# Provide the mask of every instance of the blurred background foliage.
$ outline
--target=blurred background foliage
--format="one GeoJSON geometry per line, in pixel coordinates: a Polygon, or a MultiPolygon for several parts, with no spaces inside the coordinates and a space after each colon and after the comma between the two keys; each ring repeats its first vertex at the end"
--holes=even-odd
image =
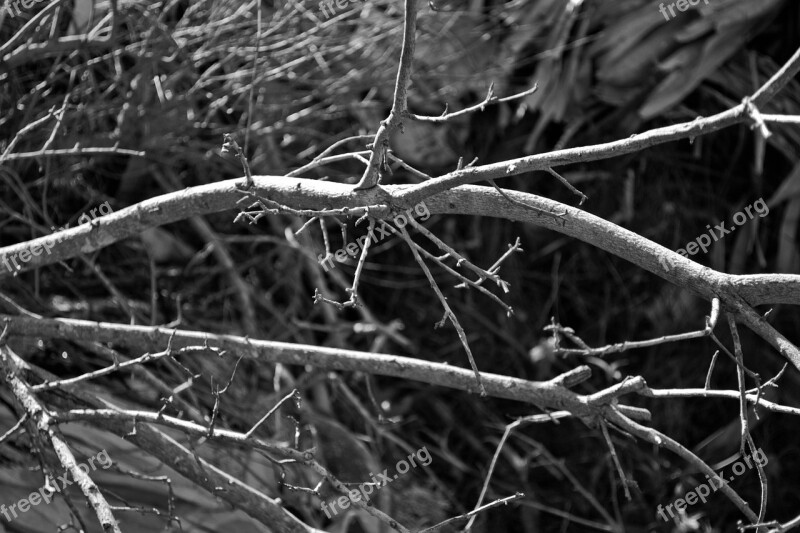
{"type": "MultiPolygon", "coordinates": [[[[231,133],[244,148],[254,174],[281,175],[304,165],[335,141],[374,132],[389,110],[400,47],[403,3],[391,0],[348,3],[326,19],[315,2],[140,0],[68,0],[54,6],[40,3],[16,16],[0,13],[0,247],[50,233],[107,200],[115,210],[173,190],[241,176],[241,165],[219,151],[224,133],[231,133]],[[77,147],[142,150],[144,158],[112,153],[47,156],[33,152],[77,147]]],[[[520,101],[499,104],[443,127],[408,123],[391,145],[396,155],[433,177],[454,169],[459,157],[482,164],[549,150],[602,142],[725,110],[752,93],[797,49],[800,5],[791,0],[709,0],[666,21],[657,2],[638,0],[436,0],[421,6],[411,111],[435,115],[479,102],[491,85],[500,97],[538,85],[538,91],[520,101]]],[[[295,236],[304,221],[292,216],[265,217],[257,224],[234,223],[230,212],[161,227],[93,254],[0,282],[2,312],[17,314],[21,308],[43,315],[143,324],[163,324],[291,342],[388,352],[465,366],[467,359],[452,327],[432,331],[443,312],[411,255],[395,238],[373,249],[360,286],[365,308],[343,312],[313,301],[314,290],[343,301],[355,267],[341,264],[326,275],[315,259],[325,248],[318,224],[295,236]],[[246,282],[246,295],[236,288],[236,279],[246,282]]],[[[489,266],[520,236],[524,252],[507,261],[501,273],[513,288],[506,301],[517,311],[511,319],[483,296],[457,289],[447,272],[433,271],[465,329],[481,370],[542,381],[582,363],[592,366],[595,377],[579,389],[589,393],[629,375],[641,375],[655,388],[702,387],[715,346],[706,339],[598,358],[556,356],[545,328],[552,320],[573,328],[591,347],[702,328],[709,309],[700,299],[600,250],[552,232],[495,218],[433,216],[426,227],[480,266],[489,266]]],[[[344,480],[388,467],[424,445],[435,459],[384,490],[379,506],[409,527],[422,527],[473,508],[504,426],[531,409],[512,402],[489,400],[410,382],[297,368],[272,370],[243,362],[220,406],[218,425],[247,430],[292,387],[300,388],[303,404],[289,408],[261,435],[290,441],[298,419],[304,446],[318,446],[327,465],[344,480]]],[[[581,207],[675,250],[762,197],[771,210],[692,259],[717,270],[731,273],[798,272],[797,220],[800,215],[800,130],[776,124],[766,142],[743,124],[714,134],[559,171],[591,199],[581,207]]],[[[567,418],[556,425],[525,426],[504,446],[487,497],[490,501],[522,490],[526,498],[481,514],[474,531],[724,531],[740,518],[733,506],[718,495],[672,524],[660,521],[655,512],[705,479],[675,457],[614,434],[623,469],[637,484],[627,502],[601,434],[567,418]]],[[[739,450],[736,401],[635,400],[653,412],[653,425],[683,443],[717,468],[739,450]]],[[[333,531],[378,531],[367,517],[349,511],[330,522],[319,509],[319,500],[279,485],[280,471],[258,454],[203,445],[199,450],[260,490],[283,499],[307,523],[333,531]]],[[[104,471],[99,479],[111,499],[167,510],[164,484],[132,478],[125,472],[170,472],[101,430],[76,427],[69,435],[85,456],[104,446],[122,470],[104,471]]],[[[769,516],[785,520],[797,514],[800,453],[790,420],[760,412],[753,434],[769,457],[769,516]]],[[[173,474],[177,513],[188,531],[266,530],[173,474]]],[[[196,358],[180,361],[197,375],[166,413],[207,415],[213,407],[212,385],[228,381],[236,359],[196,358]]],[[[74,375],[110,364],[107,356],[48,339],[14,346],[31,361],[61,375],[74,375]]],[[[13,502],[41,485],[24,436],[0,446],[0,501],[13,502]]],[[[113,376],[95,383],[98,393],[141,409],[159,409],[165,395],[140,375],[113,376]]],[[[509,177],[498,184],[574,204],[574,196],[544,173],[509,177]]],[[[745,361],[766,379],[783,367],[778,355],[744,331],[745,361]]],[[[67,521],[67,507],[54,503],[24,515],[12,525],[40,532],[67,521]]],[[[309,171],[303,177],[356,183],[363,165],[351,158],[309,171]]],[[[800,114],[800,87],[794,81],[762,112],[800,114]]],[[[365,230],[344,219],[327,223],[333,251],[365,230]]],[[[123,515],[123,531],[149,531],[166,523],[162,516],[130,513],[123,515]]],[[[774,325],[796,342],[797,310],[779,306],[769,315],[774,325]]],[[[166,361],[150,367],[171,389],[186,383],[186,375],[166,361]]],[[[790,371],[775,394],[776,401],[797,404],[799,379],[790,371]]],[[[735,368],[726,360],[714,370],[713,387],[735,389],[735,368]]],[[[760,493],[754,471],[732,484],[755,507],[760,493]]],[[[303,469],[285,468],[287,482],[312,487],[317,481],[303,469]]],[[[422,179],[395,164],[391,183],[413,183],[422,179]]],[[[7,391],[2,391],[2,428],[14,425],[7,391]]],[[[366,138],[349,142],[338,151],[365,151],[366,138]]]]}

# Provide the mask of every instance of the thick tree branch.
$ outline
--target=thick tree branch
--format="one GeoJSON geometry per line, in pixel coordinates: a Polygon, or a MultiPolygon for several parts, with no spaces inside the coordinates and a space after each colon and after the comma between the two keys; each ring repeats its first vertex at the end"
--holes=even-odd
{"type": "MultiPolygon", "coordinates": [[[[297,365],[305,365],[334,370],[357,371],[412,380],[474,393],[480,393],[473,373],[468,369],[401,356],[253,339],[231,335],[215,335],[202,332],[67,319],[38,319],[0,315],[10,335],[65,339],[76,341],[89,339],[128,346],[135,350],[156,352],[164,349],[169,341],[172,350],[202,344],[228,351],[247,358],[263,362],[297,365]]],[[[482,382],[489,396],[514,400],[532,404],[546,409],[567,410],[591,425],[597,416],[601,407],[620,395],[638,391],[644,384],[641,378],[626,381],[624,387],[607,389],[599,396],[581,396],[569,390],[560,376],[544,383],[488,373],[481,373],[482,382]]]]}
{"type": "MultiPolygon", "coordinates": [[[[488,187],[462,186],[424,200],[431,214],[463,214],[493,217],[531,223],[574,237],[629,261],[683,288],[690,289],[710,302],[716,297],[746,325],[774,347],[800,370],[800,351],[753,309],[752,305],[786,303],[800,305],[800,276],[779,274],[739,276],[714,271],[639,235],[592,214],[536,195],[509,190],[502,193],[488,187]],[[564,213],[558,218],[541,216],[541,211],[564,213]],[[665,259],[671,268],[664,268],[665,259]]],[[[20,272],[94,251],[137,234],[145,229],[170,223],[194,216],[234,209],[244,193],[235,187],[239,180],[227,180],[160,196],[96,219],[87,224],[61,232],[57,236],[62,242],[47,253],[42,252],[41,245],[52,243],[53,236],[44,237],[0,249],[0,280],[11,274],[4,265],[20,254],[38,247],[39,253],[20,265],[20,272]]],[[[294,209],[319,210],[345,210],[356,217],[366,214],[368,205],[370,216],[390,217],[394,197],[403,195],[404,186],[390,186],[357,192],[348,185],[278,176],[255,176],[255,192],[271,201],[294,209]]]]}

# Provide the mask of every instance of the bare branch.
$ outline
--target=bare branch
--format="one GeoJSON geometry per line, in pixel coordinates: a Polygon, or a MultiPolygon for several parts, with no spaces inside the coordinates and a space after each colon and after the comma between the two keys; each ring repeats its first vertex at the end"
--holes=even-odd
{"type": "MultiPolygon", "coordinates": [[[[403,189],[395,200],[404,206],[411,206],[433,195],[461,185],[551,168],[568,164],[587,162],[610,158],[640,151],[658,144],[705,135],[752,119],[746,102],[731,109],[706,118],[700,117],[692,121],[654,129],[627,138],[601,144],[553,151],[455,171],[427,182],[403,189]]],[[[781,69],[748,100],[750,105],[762,107],[800,71],[800,48],[781,69]]]]}
{"type": "Polygon", "coordinates": [[[477,104],[456,112],[448,113],[446,108],[442,115],[436,117],[432,116],[423,116],[410,113],[405,114],[410,118],[422,122],[434,123],[441,124],[455,118],[484,110],[488,105],[516,100],[534,93],[538,87],[535,83],[531,89],[503,98],[498,98],[493,91],[494,84],[491,83],[484,100],[477,104]]]}
{"type": "MultiPolygon", "coordinates": [[[[607,420],[623,430],[650,443],[666,448],[697,468],[702,472],[712,478],[717,478],[717,473],[697,456],[685,447],[657,430],[640,425],[621,414],[612,407],[607,410],[607,420]]],[[[726,483],[721,483],[720,491],[753,523],[758,522],[758,516],[752,511],[747,503],[726,483]]]]}
{"type": "Polygon", "coordinates": [[[554,323],[545,327],[544,331],[549,331],[556,335],[563,335],[580,347],[579,349],[563,348],[559,344],[554,351],[559,354],[573,354],[603,356],[614,353],[620,353],[632,349],[639,349],[669,343],[682,341],[711,336],[718,318],[720,304],[718,298],[713,298],[712,303],[711,317],[706,317],[706,327],[702,330],[671,335],[667,335],[653,339],[642,341],[627,341],[596,348],[589,347],[575,332],[572,328],[565,327],[554,323]]]}
{"type": "Polygon", "coordinates": [[[411,76],[415,46],[415,41],[417,10],[417,0],[405,0],[403,42],[395,87],[393,104],[388,117],[381,122],[372,145],[372,153],[370,157],[368,166],[354,190],[367,190],[375,187],[379,183],[381,174],[385,172],[387,153],[389,146],[389,133],[396,128],[402,128],[403,118],[408,115],[407,100],[407,93],[411,80],[411,76]]]}
{"type": "MultiPolygon", "coordinates": [[[[783,303],[800,304],[800,276],[783,274],[737,276],[716,272],[617,225],[578,209],[534,195],[510,190],[504,194],[510,198],[545,211],[563,211],[564,215],[557,220],[534,215],[531,210],[507,201],[505,197],[488,187],[463,186],[428,199],[426,203],[431,214],[450,213],[481,215],[531,223],[580,239],[625,259],[679,286],[688,288],[710,301],[716,298],[736,313],[738,319],[774,347],[796,367],[800,369],[800,350],[750,307],[766,303],[783,303]],[[665,270],[662,260],[668,258],[673,268],[665,270]]],[[[0,278],[97,250],[147,229],[197,215],[222,211],[235,207],[243,192],[236,187],[238,180],[227,180],[160,196],[96,219],[87,224],[57,233],[62,242],[55,246],[50,243],[52,237],[43,237],[0,249],[0,267],[28,249],[47,244],[51,253],[34,255],[15,272],[0,268],[0,278]]],[[[350,214],[371,212],[376,218],[389,217],[392,192],[406,190],[406,186],[385,186],[353,195],[348,185],[276,176],[258,176],[254,178],[256,194],[268,195],[272,201],[284,206],[323,207],[324,212],[347,209],[350,214]]],[[[308,214],[319,215],[321,211],[311,209],[308,214]]]]}
{"type": "Polygon", "coordinates": [[[426,264],[425,264],[406,229],[403,226],[400,230],[400,235],[408,245],[412,252],[416,261],[420,266],[443,307],[445,311],[445,315],[437,327],[443,327],[446,318],[452,323],[467,354],[470,365],[475,375],[477,385],[482,397],[488,396],[486,390],[482,381],[480,372],[478,368],[468,342],[466,335],[455,314],[450,307],[445,297],[439,288],[426,264]]]}
{"type": "Polygon", "coordinates": [[[121,533],[118,523],[108,503],[97,486],[88,474],[79,468],[74,456],[61,432],[52,426],[53,421],[50,413],[32,392],[30,386],[26,383],[21,375],[21,370],[18,364],[19,358],[3,342],[0,346],[0,377],[11,391],[24,414],[28,415],[32,427],[30,431],[41,436],[55,452],[62,466],[69,471],[82,492],[93,508],[104,531],[111,531],[115,533],[121,533]]]}

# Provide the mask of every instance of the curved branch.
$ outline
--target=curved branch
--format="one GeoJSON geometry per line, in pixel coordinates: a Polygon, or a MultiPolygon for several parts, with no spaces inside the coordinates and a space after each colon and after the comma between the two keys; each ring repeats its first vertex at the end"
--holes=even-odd
{"type": "MultiPolygon", "coordinates": [[[[673,439],[654,429],[640,425],[624,416],[613,408],[609,407],[606,413],[607,419],[621,429],[646,441],[668,449],[683,459],[688,463],[693,465],[710,478],[718,479],[718,475],[714,470],[688,449],[673,439]]],[[[735,504],[751,523],[758,523],[758,517],[750,508],[748,504],[726,483],[722,483],[719,490],[735,504]]]]}
{"type": "MultiPolygon", "coordinates": [[[[232,352],[257,361],[296,365],[308,365],[333,370],[356,371],[407,379],[474,393],[480,393],[474,374],[468,369],[401,356],[253,339],[231,335],[214,335],[203,332],[68,319],[45,319],[0,315],[10,336],[40,337],[115,343],[146,351],[158,352],[169,344],[173,350],[195,345],[206,345],[232,352]]],[[[567,410],[590,424],[597,417],[600,407],[619,395],[636,391],[644,382],[639,378],[626,381],[623,389],[616,386],[601,392],[596,398],[579,395],[569,390],[560,376],[543,383],[489,373],[481,373],[482,382],[489,396],[520,401],[555,410],[567,410]]]]}
{"type": "MultiPolygon", "coordinates": [[[[574,237],[629,261],[680,287],[690,289],[710,302],[716,297],[746,325],[765,340],[800,369],[800,351],[750,306],[771,303],[787,303],[800,305],[800,292],[800,276],[779,274],[739,276],[714,271],[635,233],[582,210],[531,194],[508,190],[501,193],[492,188],[469,185],[443,192],[424,201],[431,214],[460,214],[486,216],[530,223],[574,237]],[[545,211],[562,214],[556,218],[540,215],[545,211]],[[764,290],[768,281],[775,285],[764,290]]],[[[0,249],[0,280],[12,274],[4,265],[24,251],[30,259],[21,265],[20,272],[94,251],[137,234],[145,229],[170,223],[197,215],[208,214],[236,208],[244,193],[235,186],[240,180],[236,179],[191,188],[153,198],[94,220],[90,223],[61,232],[57,236],[62,242],[54,248],[51,243],[53,236],[43,237],[0,249]],[[41,251],[43,244],[52,249],[48,255],[41,251]],[[33,256],[27,252],[39,248],[39,255],[33,256]]],[[[324,210],[345,210],[356,217],[368,213],[376,218],[389,217],[396,198],[402,198],[408,186],[396,185],[355,192],[350,185],[278,176],[255,176],[255,192],[276,203],[293,209],[324,210]]]]}

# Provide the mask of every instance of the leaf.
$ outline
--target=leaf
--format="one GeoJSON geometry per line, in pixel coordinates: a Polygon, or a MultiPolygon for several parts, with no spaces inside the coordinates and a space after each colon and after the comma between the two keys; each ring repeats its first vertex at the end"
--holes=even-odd
{"type": "Polygon", "coordinates": [[[689,70],[681,69],[674,71],[664,80],[657,87],[650,95],[640,109],[638,114],[644,119],[653,118],[681,101],[689,94],[706,78],[733,55],[745,43],[749,36],[740,31],[726,31],[707,40],[703,45],[703,52],[698,62],[689,70]]]}

